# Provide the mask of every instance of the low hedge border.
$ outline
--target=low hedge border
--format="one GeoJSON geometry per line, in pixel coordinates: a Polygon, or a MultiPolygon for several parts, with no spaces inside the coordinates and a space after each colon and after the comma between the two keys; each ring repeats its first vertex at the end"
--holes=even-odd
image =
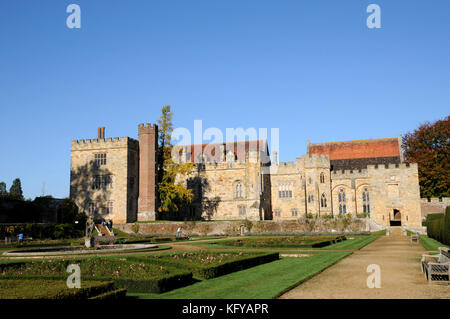
{"type": "Polygon", "coordinates": [[[112,300],[123,299],[127,296],[126,295],[127,290],[123,288],[119,288],[121,289],[118,289],[103,293],[99,295],[88,298],[91,300],[112,300]]]}
{"type": "MultiPolygon", "coordinates": [[[[194,281],[192,272],[186,272],[182,273],[179,273],[153,279],[145,280],[142,279],[136,280],[129,278],[120,278],[100,277],[92,278],[94,277],[89,277],[88,281],[110,281],[114,283],[115,287],[125,289],[130,292],[143,293],[161,293],[186,286],[192,284],[194,281]]],[[[15,276],[0,276],[0,279],[30,280],[67,280],[67,276],[53,276],[33,275],[23,276],[17,275],[15,276]]],[[[82,289],[91,289],[89,288],[79,288],[82,289]]],[[[83,277],[81,277],[81,281],[83,282],[83,277]]]]}
{"type": "Polygon", "coordinates": [[[109,291],[114,290],[114,282],[107,282],[98,285],[86,288],[73,289],[65,290],[61,291],[47,297],[49,299],[71,299],[82,300],[99,295],[103,294],[109,291]]]}
{"type": "Polygon", "coordinates": [[[194,275],[205,279],[209,279],[217,277],[224,275],[256,266],[262,264],[274,261],[279,259],[279,252],[275,253],[268,253],[263,255],[257,256],[252,256],[238,260],[229,262],[215,266],[211,267],[203,267],[193,271],[194,275]]]}

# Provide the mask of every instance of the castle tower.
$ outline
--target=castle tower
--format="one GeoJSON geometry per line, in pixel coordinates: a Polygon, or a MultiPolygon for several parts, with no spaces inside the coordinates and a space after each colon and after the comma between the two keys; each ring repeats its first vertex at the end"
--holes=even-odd
{"type": "Polygon", "coordinates": [[[157,173],[156,175],[157,167],[158,128],[156,124],[150,125],[148,122],[147,124],[138,124],[139,152],[139,187],[138,210],[138,221],[155,220],[156,218],[157,204],[157,173]]]}

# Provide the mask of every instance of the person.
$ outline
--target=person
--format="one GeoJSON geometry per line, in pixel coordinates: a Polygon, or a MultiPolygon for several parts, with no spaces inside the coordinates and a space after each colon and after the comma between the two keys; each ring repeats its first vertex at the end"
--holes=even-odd
{"type": "Polygon", "coordinates": [[[19,234],[18,235],[18,243],[21,244],[23,240],[23,234],[21,233],[19,234]]]}
{"type": "Polygon", "coordinates": [[[176,237],[181,237],[181,227],[178,227],[176,235],[176,237]]]}

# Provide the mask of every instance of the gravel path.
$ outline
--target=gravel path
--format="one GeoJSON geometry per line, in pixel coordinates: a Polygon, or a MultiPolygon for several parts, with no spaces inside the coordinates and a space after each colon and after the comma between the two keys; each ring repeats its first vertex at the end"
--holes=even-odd
{"type": "Polygon", "coordinates": [[[384,236],[361,249],[328,269],[281,296],[280,299],[301,299],[305,298],[312,299],[374,299],[378,298],[389,299],[408,299],[412,298],[423,299],[434,299],[441,298],[450,299],[450,285],[429,284],[421,270],[420,262],[421,256],[426,250],[418,243],[411,243],[409,237],[401,234],[401,228],[391,228],[391,236],[384,236]],[[381,288],[368,288],[366,281],[371,274],[365,271],[370,264],[376,264],[380,266],[381,274],[381,288]]]}

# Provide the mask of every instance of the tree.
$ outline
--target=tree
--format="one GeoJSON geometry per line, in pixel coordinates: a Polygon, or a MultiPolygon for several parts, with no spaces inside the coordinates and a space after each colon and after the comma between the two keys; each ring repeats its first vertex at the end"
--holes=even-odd
{"type": "Polygon", "coordinates": [[[427,122],[421,125],[413,132],[409,132],[402,137],[402,144],[406,161],[410,163],[415,161],[418,165],[420,192],[422,198],[439,197],[450,197],[450,153],[449,149],[450,145],[450,115],[445,118],[437,121],[433,123],[427,122]]]}
{"type": "Polygon", "coordinates": [[[7,190],[6,183],[4,182],[0,182],[0,197],[4,197],[8,196],[8,192],[7,190]]]}
{"type": "Polygon", "coordinates": [[[178,212],[180,208],[192,202],[193,197],[193,193],[183,185],[176,183],[176,175],[189,175],[194,167],[192,163],[184,163],[178,164],[174,163],[171,157],[171,152],[172,148],[171,141],[171,134],[173,130],[172,119],[173,114],[170,109],[169,105],[162,107],[162,113],[158,123],[159,142],[158,151],[158,171],[157,175],[158,179],[158,190],[160,201],[158,212],[178,212]]]}
{"type": "Polygon", "coordinates": [[[24,199],[21,184],[21,182],[19,178],[16,178],[13,182],[10,189],[9,194],[12,199],[21,200],[23,201],[24,199]]]}

